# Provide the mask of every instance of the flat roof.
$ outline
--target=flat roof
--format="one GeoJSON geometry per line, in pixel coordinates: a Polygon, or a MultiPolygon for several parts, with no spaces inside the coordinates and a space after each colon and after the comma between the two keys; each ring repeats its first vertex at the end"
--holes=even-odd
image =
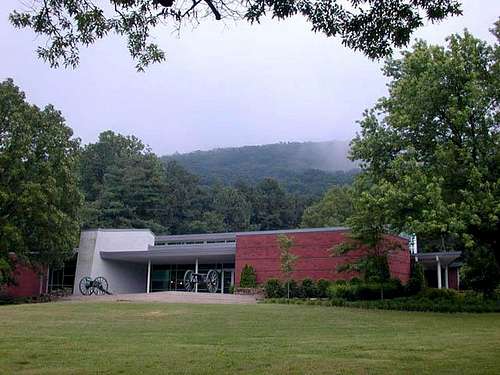
{"type": "Polygon", "coordinates": [[[265,235],[283,234],[304,233],[324,232],[343,231],[351,229],[347,227],[325,227],[323,228],[305,228],[293,229],[275,230],[259,231],[237,232],[214,233],[200,234],[170,235],[159,235],[155,237],[155,242],[160,242],[164,241],[167,242],[198,241],[223,241],[236,240],[236,236],[265,235]]]}

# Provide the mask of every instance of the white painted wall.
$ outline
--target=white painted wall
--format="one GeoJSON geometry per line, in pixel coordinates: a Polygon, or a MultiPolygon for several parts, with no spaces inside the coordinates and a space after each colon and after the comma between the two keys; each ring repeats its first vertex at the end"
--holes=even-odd
{"type": "Polygon", "coordinates": [[[148,245],[154,245],[154,236],[152,232],[148,230],[127,230],[105,229],[82,231],[79,243],[75,282],[73,293],[79,295],[81,294],[78,287],[79,282],[83,277],[88,276],[94,278],[100,276],[106,278],[109,284],[109,291],[112,293],[139,293],[146,292],[147,274],[147,264],[143,264],[105,260],[100,257],[100,251],[143,251],[148,249],[148,245]]]}

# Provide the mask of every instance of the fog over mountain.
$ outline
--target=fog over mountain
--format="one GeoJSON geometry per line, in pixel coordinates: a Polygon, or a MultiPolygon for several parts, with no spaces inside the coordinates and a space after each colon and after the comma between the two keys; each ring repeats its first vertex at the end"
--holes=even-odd
{"type": "Polygon", "coordinates": [[[257,183],[268,176],[274,178],[281,182],[286,189],[292,192],[310,195],[320,195],[330,186],[336,184],[346,184],[351,182],[357,170],[357,165],[347,158],[349,147],[349,141],[329,141],[327,142],[285,142],[265,145],[224,148],[220,148],[208,151],[198,151],[182,154],[175,154],[162,157],[164,161],[173,160],[178,162],[190,172],[199,176],[203,184],[212,185],[218,182],[229,184],[234,184],[242,182],[252,184],[257,183]]]}

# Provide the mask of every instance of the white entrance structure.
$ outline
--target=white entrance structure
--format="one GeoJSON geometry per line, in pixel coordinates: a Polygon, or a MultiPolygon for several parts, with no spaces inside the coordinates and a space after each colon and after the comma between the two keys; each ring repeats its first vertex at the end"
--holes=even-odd
{"type": "MultiPolygon", "coordinates": [[[[236,246],[236,237],[234,233],[156,236],[148,229],[97,229],[83,231],[80,240],[75,279],[74,294],[80,294],[78,283],[84,276],[89,276],[93,279],[99,276],[106,278],[109,284],[109,290],[113,293],[151,293],[152,289],[154,267],[159,267],[167,265],[174,265],[178,268],[194,266],[195,273],[199,273],[204,265],[213,264],[232,264],[234,269],[236,246]]],[[[224,274],[223,267],[219,274],[222,275],[221,286],[223,291],[224,274]]],[[[199,292],[197,283],[194,291],[199,292]]]]}

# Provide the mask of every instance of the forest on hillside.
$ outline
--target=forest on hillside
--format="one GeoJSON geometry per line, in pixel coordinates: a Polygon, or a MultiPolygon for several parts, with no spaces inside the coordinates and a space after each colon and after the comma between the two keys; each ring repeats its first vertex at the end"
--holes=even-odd
{"type": "MultiPolygon", "coordinates": [[[[295,228],[300,226],[305,209],[317,201],[311,194],[298,194],[287,191],[276,178],[265,177],[254,182],[237,181],[232,184],[217,181],[211,185],[203,184],[197,175],[187,170],[175,160],[162,160],[138,139],[133,136],[125,136],[107,131],[101,133],[97,142],[86,145],[80,150],[79,163],[79,182],[84,198],[83,208],[81,212],[81,223],[83,228],[149,228],[156,233],[172,234],[247,231],[254,230],[266,230],[295,228]]],[[[305,179],[303,183],[309,183],[307,191],[319,191],[313,179],[305,179]]]]}
{"type": "Polygon", "coordinates": [[[342,185],[352,183],[354,177],[359,171],[354,163],[347,158],[349,147],[349,142],[337,141],[327,142],[293,142],[231,148],[223,148],[206,151],[199,151],[183,154],[176,154],[162,157],[163,161],[167,162],[172,160],[176,161],[189,172],[199,176],[201,184],[211,186],[222,184],[234,186],[240,183],[255,184],[266,178],[276,179],[284,189],[291,193],[313,198],[317,198],[324,194],[332,185],[342,185]]]}

